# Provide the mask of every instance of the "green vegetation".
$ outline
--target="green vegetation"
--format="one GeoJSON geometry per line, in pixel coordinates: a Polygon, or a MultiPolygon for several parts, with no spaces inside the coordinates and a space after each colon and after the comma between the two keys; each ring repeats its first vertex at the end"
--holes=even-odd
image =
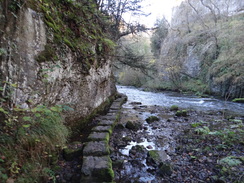
{"type": "Polygon", "coordinates": [[[150,124],[151,123],[156,122],[154,121],[159,121],[159,118],[156,116],[151,116],[147,118],[146,121],[146,122],[150,124]]]}
{"type": "Polygon", "coordinates": [[[219,120],[206,122],[202,121],[190,124],[190,129],[185,132],[183,136],[182,133],[179,138],[184,142],[186,141],[191,142],[186,144],[179,149],[181,153],[183,152],[187,153],[192,161],[198,161],[202,162],[202,157],[206,158],[209,162],[214,163],[214,168],[216,172],[217,176],[212,177],[213,180],[221,180],[227,182],[237,182],[242,180],[243,172],[241,172],[241,168],[243,165],[243,139],[244,137],[243,124],[242,120],[232,119],[230,120],[225,119],[219,120]]]}
{"type": "Polygon", "coordinates": [[[150,47],[150,42],[149,38],[146,34],[140,33],[141,34],[124,37],[119,40],[119,46],[117,50],[117,54],[115,60],[115,68],[114,66],[115,74],[118,83],[124,85],[140,87],[143,86],[151,80],[153,79],[153,76],[155,72],[155,60],[152,55],[150,47]]]}
{"type": "Polygon", "coordinates": [[[155,57],[155,58],[159,58],[160,54],[161,47],[164,40],[167,37],[168,33],[169,25],[166,19],[164,18],[161,20],[158,19],[155,24],[156,29],[153,33],[150,39],[151,41],[151,48],[153,53],[155,57]]]}
{"type": "Polygon", "coordinates": [[[225,17],[221,17],[214,26],[213,21],[206,16],[205,25],[201,21],[197,22],[189,22],[188,25],[182,25],[179,27],[174,27],[174,30],[168,36],[169,40],[165,43],[162,52],[167,52],[167,54],[163,53],[158,64],[163,76],[162,84],[159,85],[164,89],[170,89],[182,91],[190,91],[199,95],[208,94],[212,92],[216,93],[227,99],[243,96],[243,74],[242,70],[244,69],[243,64],[243,48],[242,39],[244,35],[242,29],[243,21],[243,15],[236,15],[231,17],[226,21],[225,17]],[[190,61],[194,55],[200,61],[198,74],[196,73],[191,75],[186,67],[186,62],[190,61]],[[178,32],[177,37],[170,43],[170,36],[174,37],[176,33],[176,29],[178,32]],[[191,49],[191,55],[188,54],[191,49]]]}
{"type": "Polygon", "coordinates": [[[157,164],[160,164],[162,161],[160,157],[159,152],[158,150],[150,150],[148,153],[149,157],[152,158],[153,162],[157,164]]]}
{"type": "Polygon", "coordinates": [[[175,115],[180,117],[183,116],[181,117],[186,117],[187,115],[187,110],[179,110],[177,111],[176,111],[175,115]]]}
{"type": "Polygon", "coordinates": [[[244,98],[236,98],[231,101],[239,103],[244,103],[244,98]]]}
{"type": "Polygon", "coordinates": [[[54,39],[49,39],[44,51],[36,58],[38,62],[43,62],[52,60],[53,61],[57,60],[58,56],[57,51],[53,48],[61,46],[59,45],[65,45],[78,54],[79,61],[86,65],[91,65],[95,63],[99,66],[103,60],[108,57],[108,52],[112,52],[116,44],[109,38],[108,30],[104,28],[109,26],[109,18],[101,13],[98,8],[95,2],[91,1],[78,1],[80,2],[65,0],[57,0],[53,1],[49,0],[45,0],[41,1],[27,1],[26,5],[44,14],[44,20],[46,24],[49,28],[49,32],[53,34],[54,39]],[[96,58],[98,62],[94,62],[96,58]]]}
{"type": "Polygon", "coordinates": [[[11,112],[0,110],[6,114],[6,119],[0,125],[0,176],[0,181],[5,183],[7,179],[16,179],[16,182],[42,182],[54,178],[52,173],[52,166],[56,161],[60,151],[65,144],[69,133],[68,129],[64,126],[62,118],[60,114],[63,110],[63,106],[56,106],[48,108],[44,106],[38,106],[30,110],[27,110],[16,108],[11,112]]]}
{"type": "Polygon", "coordinates": [[[176,111],[180,108],[176,105],[172,105],[170,108],[171,111],[176,111]]]}

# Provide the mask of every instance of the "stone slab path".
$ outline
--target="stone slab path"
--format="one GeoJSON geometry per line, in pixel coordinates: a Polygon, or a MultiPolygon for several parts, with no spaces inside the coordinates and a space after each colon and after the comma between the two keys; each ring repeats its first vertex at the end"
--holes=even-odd
{"type": "Polygon", "coordinates": [[[81,183],[90,183],[109,182],[113,182],[114,177],[114,173],[112,167],[112,162],[110,158],[110,150],[109,143],[110,137],[113,131],[114,126],[119,119],[120,111],[122,105],[127,99],[127,97],[121,94],[113,103],[110,108],[109,112],[104,116],[98,116],[99,124],[93,128],[91,133],[88,137],[88,141],[85,146],[83,150],[83,162],[81,171],[82,173],[81,183]]]}

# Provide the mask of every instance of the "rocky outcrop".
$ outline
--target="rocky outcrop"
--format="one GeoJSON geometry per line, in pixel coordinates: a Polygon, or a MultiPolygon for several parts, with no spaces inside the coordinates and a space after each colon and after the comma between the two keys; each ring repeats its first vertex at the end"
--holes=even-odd
{"type": "Polygon", "coordinates": [[[64,44],[54,47],[47,42],[52,42],[54,36],[50,28],[44,22],[44,18],[43,14],[23,6],[15,15],[11,17],[1,25],[0,44],[1,53],[0,56],[0,75],[2,91],[1,90],[2,97],[8,100],[11,108],[18,106],[26,109],[38,105],[45,105],[49,106],[56,105],[62,105],[68,109],[64,114],[67,120],[72,121],[82,118],[88,115],[106,101],[110,96],[114,95],[116,91],[111,66],[111,61],[108,59],[102,62],[104,63],[98,65],[96,60],[92,63],[86,63],[82,62],[79,54],[64,44]],[[42,61],[38,61],[40,54],[53,54],[50,52],[55,52],[55,59],[42,61]]]}
{"type": "Polygon", "coordinates": [[[172,13],[172,17],[171,24],[174,27],[178,26],[182,26],[182,24],[185,24],[191,22],[197,22],[205,16],[212,15],[209,17],[217,15],[216,16],[218,17],[223,16],[228,17],[237,14],[244,13],[244,2],[241,0],[190,0],[186,0],[182,2],[180,6],[174,8],[172,13]]]}
{"type": "MultiPolygon", "coordinates": [[[[224,0],[187,0],[182,2],[180,6],[174,9],[171,25],[168,35],[164,40],[161,47],[159,62],[159,71],[165,80],[171,80],[178,87],[182,87],[183,83],[192,80],[198,83],[202,82],[201,90],[228,98],[243,97],[244,95],[243,73],[240,71],[244,69],[243,62],[243,55],[237,50],[243,50],[244,48],[242,42],[243,33],[241,32],[243,22],[244,2],[239,0],[230,1],[224,0]]],[[[191,89],[196,92],[195,86],[192,84],[191,89]]]]}

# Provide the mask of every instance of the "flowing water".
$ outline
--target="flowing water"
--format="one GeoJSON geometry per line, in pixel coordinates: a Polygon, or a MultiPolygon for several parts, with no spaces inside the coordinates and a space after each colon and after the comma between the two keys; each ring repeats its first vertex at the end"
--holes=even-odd
{"type": "Polygon", "coordinates": [[[196,96],[192,95],[182,94],[175,92],[161,92],[157,93],[151,92],[146,92],[139,89],[133,87],[123,86],[117,86],[117,88],[118,92],[122,93],[128,96],[128,101],[131,102],[138,102],[138,101],[142,103],[142,105],[156,105],[165,107],[169,107],[173,105],[176,105],[182,108],[188,108],[201,111],[227,111],[235,113],[235,114],[244,115],[244,104],[242,103],[236,103],[229,101],[220,100],[215,98],[200,98],[196,96]]]}
{"type": "Polygon", "coordinates": [[[243,116],[244,112],[244,104],[242,104],[221,100],[214,98],[198,98],[197,96],[181,94],[174,92],[159,92],[161,93],[146,92],[133,87],[121,86],[117,86],[117,91],[128,96],[128,101],[123,106],[120,123],[125,126],[126,122],[130,121],[138,123],[141,123],[141,129],[134,131],[126,129],[120,130],[114,132],[113,142],[114,147],[119,150],[114,152],[112,156],[113,161],[123,161],[123,168],[116,170],[116,182],[139,182],[146,183],[151,182],[158,183],[162,182],[162,178],[155,173],[156,169],[147,163],[147,151],[156,150],[162,152],[162,159],[170,161],[172,153],[174,153],[177,144],[175,137],[181,133],[189,124],[203,120],[207,120],[207,118],[201,118],[198,113],[193,111],[213,112],[209,117],[210,120],[214,120],[217,115],[221,115],[223,112],[243,116]],[[176,105],[183,109],[193,109],[187,118],[176,117],[174,111],[170,111],[169,109],[171,105],[176,105]],[[160,120],[151,124],[147,123],[146,119],[152,115],[159,117],[160,120]],[[142,153],[137,153],[137,150],[132,150],[138,145],[144,147],[146,152],[142,153]],[[124,141],[126,138],[131,140],[127,141],[124,141]]]}

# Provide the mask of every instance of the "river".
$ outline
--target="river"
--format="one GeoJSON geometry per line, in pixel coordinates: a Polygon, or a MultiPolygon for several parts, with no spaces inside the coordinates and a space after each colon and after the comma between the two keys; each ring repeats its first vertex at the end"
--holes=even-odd
{"type": "MultiPolygon", "coordinates": [[[[244,108],[244,104],[221,100],[214,98],[202,98],[192,95],[181,94],[176,92],[148,92],[132,87],[117,85],[117,91],[128,96],[128,100],[122,107],[119,121],[110,140],[110,145],[112,150],[111,158],[114,164],[113,167],[115,174],[115,183],[155,183],[170,182],[174,183],[185,182],[211,182],[213,176],[218,177],[220,173],[216,172],[216,168],[220,159],[219,156],[226,157],[228,151],[215,150],[220,144],[225,145],[225,142],[217,141],[210,140],[206,143],[206,137],[203,141],[200,136],[195,133],[195,125],[199,125],[198,129],[207,129],[214,134],[218,129],[220,134],[229,133],[235,134],[236,139],[242,139],[244,135],[240,135],[243,121],[244,108]],[[177,116],[175,111],[170,110],[171,105],[176,105],[181,109],[187,109],[187,116],[177,116]],[[151,161],[152,156],[150,152],[157,152],[160,163],[157,164],[155,160],[151,161]],[[156,116],[160,120],[149,123],[147,119],[152,116],[156,116]],[[201,149],[212,147],[213,143],[213,150],[205,151],[201,149]],[[127,125],[130,123],[134,124],[136,128],[132,128],[127,125]],[[189,134],[192,134],[193,138],[188,141],[189,134]],[[192,146],[195,142],[197,147],[186,149],[192,146]],[[193,161],[195,157],[198,161],[193,161]],[[208,161],[208,163],[202,161],[208,161]]],[[[231,153],[238,156],[243,152],[238,140],[232,145],[236,151],[232,149],[231,153]]],[[[241,170],[236,173],[240,174],[241,170]]],[[[218,139],[217,135],[214,139],[218,139]]]]}
{"type": "Polygon", "coordinates": [[[127,95],[129,103],[130,102],[140,102],[144,105],[156,105],[165,107],[169,107],[173,105],[177,105],[181,108],[185,108],[192,109],[200,111],[226,111],[232,113],[234,113],[240,115],[244,114],[244,104],[242,103],[237,103],[229,101],[222,100],[214,98],[200,98],[197,96],[185,94],[181,94],[176,92],[172,92],[168,91],[155,93],[156,92],[147,92],[140,89],[134,88],[136,87],[123,86],[117,85],[117,88],[118,92],[122,93],[126,95],[127,95]]]}

